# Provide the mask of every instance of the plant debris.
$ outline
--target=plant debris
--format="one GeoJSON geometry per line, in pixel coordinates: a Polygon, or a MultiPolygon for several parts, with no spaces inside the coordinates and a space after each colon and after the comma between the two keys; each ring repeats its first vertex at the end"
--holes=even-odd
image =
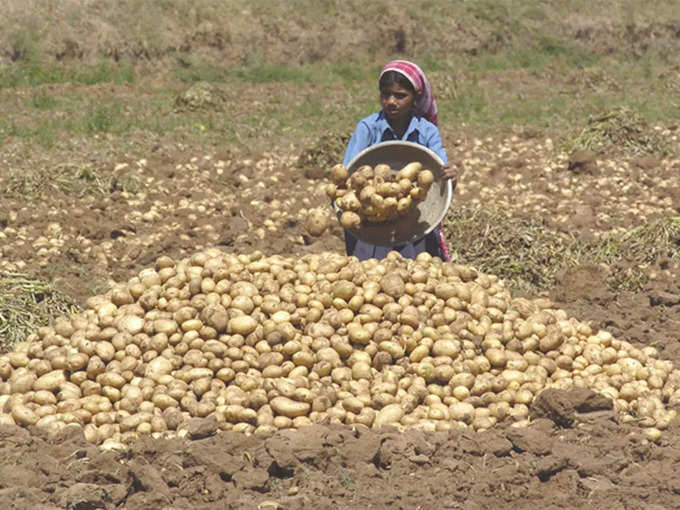
{"type": "Polygon", "coordinates": [[[132,193],[138,192],[141,187],[141,181],[137,176],[129,174],[119,174],[114,172],[97,169],[87,165],[79,165],[68,163],[63,163],[51,168],[37,168],[30,171],[13,170],[8,173],[6,186],[3,192],[9,195],[34,198],[46,192],[59,191],[71,196],[102,195],[117,191],[132,193]]]}
{"type": "Polygon", "coordinates": [[[350,134],[344,133],[330,132],[321,136],[313,146],[302,151],[298,159],[298,167],[303,169],[306,177],[311,178],[319,178],[326,174],[328,169],[342,160],[347,144],[350,138],[350,134]]]}
{"type": "Polygon", "coordinates": [[[680,260],[680,217],[667,217],[651,221],[624,233],[613,233],[598,239],[588,241],[548,230],[537,221],[513,218],[503,212],[480,206],[476,207],[460,207],[450,212],[445,226],[453,262],[471,263],[481,270],[499,276],[511,288],[523,291],[539,291],[547,289],[556,283],[556,277],[563,270],[583,265],[604,264],[612,270],[606,281],[611,290],[640,290],[648,280],[645,269],[666,260],[680,260]]]}
{"type": "Polygon", "coordinates": [[[17,342],[24,340],[28,335],[36,331],[39,327],[47,325],[57,316],[77,312],[78,308],[70,298],[56,290],[51,284],[43,280],[25,274],[14,272],[0,271],[0,352],[8,351],[17,342]]]}
{"type": "Polygon", "coordinates": [[[505,280],[508,285],[519,290],[544,289],[554,284],[557,271],[566,265],[576,265],[580,257],[579,243],[574,238],[547,230],[538,221],[514,218],[501,211],[480,206],[476,207],[461,207],[450,210],[444,231],[448,234],[449,246],[453,261],[461,263],[472,263],[481,270],[495,275],[505,280]]]}
{"type": "Polygon", "coordinates": [[[672,150],[670,142],[658,132],[638,113],[627,107],[618,107],[611,110],[589,118],[584,128],[573,138],[564,142],[569,152],[581,149],[585,149],[600,153],[618,151],[631,155],[655,155],[662,156],[670,154],[672,150]]]}

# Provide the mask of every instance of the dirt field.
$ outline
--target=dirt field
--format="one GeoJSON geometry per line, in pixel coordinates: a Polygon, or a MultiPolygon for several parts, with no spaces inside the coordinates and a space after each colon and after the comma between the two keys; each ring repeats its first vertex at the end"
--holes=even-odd
{"type": "MultiPolygon", "coordinates": [[[[186,438],[156,439],[146,436],[131,443],[129,451],[104,451],[86,442],[81,431],[70,428],[54,435],[33,427],[0,426],[0,507],[23,509],[163,508],[294,509],[405,509],[568,508],[651,510],[680,508],[680,421],[676,419],[657,442],[650,441],[635,423],[622,423],[609,407],[587,392],[543,394],[547,416],[535,409],[532,424],[524,429],[500,425],[480,434],[470,430],[433,432],[326,425],[253,436],[221,431],[211,418],[193,421],[186,438]]],[[[113,137],[76,138],[49,149],[28,148],[17,136],[6,138],[0,163],[0,269],[46,279],[81,308],[113,282],[125,282],[165,254],[178,260],[210,246],[229,252],[296,255],[343,250],[342,230],[331,213],[321,185],[326,179],[319,169],[300,166],[299,156],[319,140],[305,140],[297,146],[281,140],[272,141],[272,152],[248,151],[242,146],[200,147],[181,140],[140,135],[121,141],[113,137]],[[310,234],[305,219],[310,208],[327,209],[331,226],[319,236],[310,234]],[[46,168],[55,178],[36,186],[27,178],[35,168],[46,168]]],[[[680,290],[676,252],[680,238],[672,223],[680,210],[680,135],[677,125],[648,126],[646,135],[658,137],[671,148],[666,156],[650,155],[613,146],[606,152],[573,154],[556,151],[551,133],[535,129],[506,130],[491,125],[483,136],[471,134],[442,118],[441,129],[450,160],[459,162],[463,171],[444,230],[457,263],[472,264],[461,247],[477,240],[458,237],[450,225],[460,211],[491,204],[515,222],[534,222],[556,239],[597,240],[665,220],[666,229],[649,245],[630,244],[615,266],[590,264],[558,270],[553,281],[534,291],[517,288],[529,297],[547,297],[570,315],[637,346],[656,346],[660,357],[680,366],[680,290]],[[623,275],[635,280],[636,285],[614,285],[623,275]]],[[[125,99],[144,91],[133,86],[50,85],[52,94],[76,93],[125,99]]],[[[268,84],[248,88],[248,100],[269,94],[268,84]]],[[[528,87],[531,75],[506,75],[528,87]]],[[[521,238],[528,251],[537,239],[521,238]]],[[[10,92],[17,97],[29,93],[17,87],[10,92]]]]}

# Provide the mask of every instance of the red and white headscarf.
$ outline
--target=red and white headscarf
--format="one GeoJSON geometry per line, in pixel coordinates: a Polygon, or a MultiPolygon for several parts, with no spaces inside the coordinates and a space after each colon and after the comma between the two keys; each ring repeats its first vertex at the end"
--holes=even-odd
{"type": "Polygon", "coordinates": [[[395,71],[405,76],[410,82],[415,90],[420,95],[414,106],[414,112],[419,116],[423,117],[436,125],[438,120],[437,115],[437,108],[430,84],[425,75],[418,65],[408,61],[400,60],[394,60],[383,67],[380,77],[387,71],[395,71]]]}

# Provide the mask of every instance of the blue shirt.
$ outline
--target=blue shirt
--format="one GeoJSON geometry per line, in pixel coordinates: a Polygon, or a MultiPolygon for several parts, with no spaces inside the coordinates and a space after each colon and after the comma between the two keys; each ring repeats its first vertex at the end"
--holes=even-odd
{"type": "MultiPolygon", "coordinates": [[[[355,130],[348,143],[343,161],[346,167],[353,158],[363,150],[377,143],[384,141],[399,140],[387,121],[382,111],[372,114],[357,123],[355,130]]],[[[447,156],[442,144],[441,136],[437,127],[426,119],[421,117],[413,116],[405,133],[401,140],[420,144],[436,153],[444,163],[447,163],[447,156]]]]}

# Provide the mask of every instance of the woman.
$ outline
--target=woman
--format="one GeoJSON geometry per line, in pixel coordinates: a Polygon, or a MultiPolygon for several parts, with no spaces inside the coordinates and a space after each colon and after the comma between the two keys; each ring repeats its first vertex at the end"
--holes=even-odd
{"type": "MultiPolygon", "coordinates": [[[[425,75],[417,65],[411,62],[400,60],[396,60],[387,64],[382,70],[379,77],[379,83],[381,110],[359,121],[346,149],[343,163],[346,167],[357,154],[368,147],[378,143],[390,140],[399,140],[417,143],[426,147],[436,153],[444,161],[443,176],[452,180],[453,188],[456,184],[457,169],[449,165],[437,125],[437,109],[430,85],[425,75]]],[[[361,260],[372,258],[382,259],[391,251],[397,251],[407,258],[414,258],[420,253],[425,251],[444,260],[449,260],[449,256],[440,227],[438,225],[434,230],[418,241],[401,246],[389,247],[375,246],[360,240],[346,230],[345,239],[347,254],[356,256],[361,260]]]]}

